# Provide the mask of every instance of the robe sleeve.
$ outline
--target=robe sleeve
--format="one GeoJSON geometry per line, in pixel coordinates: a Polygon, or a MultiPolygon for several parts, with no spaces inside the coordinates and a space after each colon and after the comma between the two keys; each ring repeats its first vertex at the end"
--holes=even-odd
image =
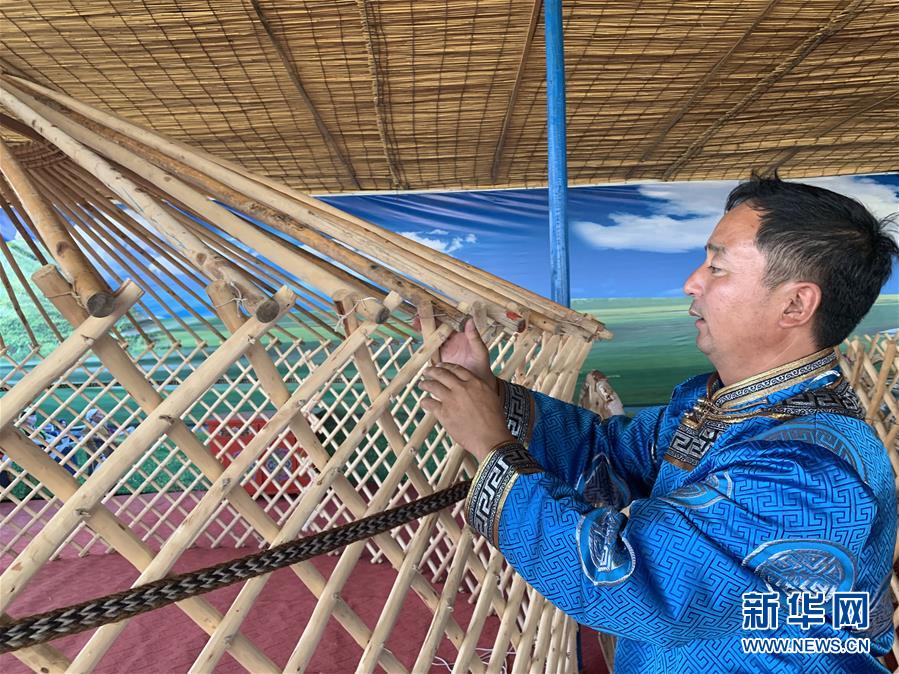
{"type": "Polygon", "coordinates": [[[593,412],[498,379],[507,425],[512,434],[545,470],[583,494],[587,500],[623,508],[634,498],[649,494],[656,476],[660,459],[656,450],[660,423],[665,407],[646,408],[632,418],[622,415],[603,420],[593,412]]]}
{"type": "Polygon", "coordinates": [[[469,524],[497,546],[512,566],[545,597],[578,622],[600,630],[666,647],[733,634],[742,629],[742,595],[747,592],[770,592],[769,584],[788,585],[796,579],[775,577],[792,554],[797,560],[826,558],[826,568],[838,568],[851,577],[877,511],[876,498],[864,482],[835,454],[815,445],[749,442],[729,448],[712,472],[696,471],[685,485],[667,496],[635,499],[627,516],[610,507],[594,507],[560,478],[543,468],[535,457],[543,455],[542,440],[533,437],[530,452],[517,442],[498,447],[485,458],[474,480],[464,509],[469,524]]]}

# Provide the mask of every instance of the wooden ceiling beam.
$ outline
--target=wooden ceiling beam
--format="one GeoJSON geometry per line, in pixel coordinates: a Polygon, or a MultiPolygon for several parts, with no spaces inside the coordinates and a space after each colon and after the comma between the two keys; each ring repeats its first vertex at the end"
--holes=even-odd
{"type": "Polygon", "coordinates": [[[661,180],[668,180],[685,164],[701,152],[707,141],[730,121],[754,102],[788,74],[822,43],[838,32],[853,19],[869,4],[870,0],[854,0],[850,4],[808,36],[793,51],[788,58],[765,76],[740,100],[703,132],[664,172],[661,180]]]}
{"type": "Polygon", "coordinates": [[[377,128],[391,180],[394,189],[408,190],[410,187],[401,170],[398,160],[396,146],[388,132],[385,117],[385,103],[379,75],[379,69],[376,59],[370,24],[368,18],[368,9],[366,0],[356,0],[362,31],[365,41],[370,75],[377,128]]]}
{"type": "Polygon", "coordinates": [[[519,59],[516,77],[506,108],[501,129],[494,152],[490,174],[491,180],[495,183],[498,179],[500,163],[505,147],[505,143],[523,77],[528,56],[530,53],[543,5],[543,0],[535,0],[530,19],[526,40],[519,59]]]}
{"type": "Polygon", "coordinates": [[[356,189],[361,189],[355,170],[350,160],[329,130],[317,108],[305,88],[294,63],[285,47],[275,33],[271,23],[265,15],[258,0],[251,0],[251,5],[257,18],[263,27],[269,39],[276,51],[290,79],[307,110],[311,115],[323,140],[342,168],[350,178],[356,189]]]}
{"type": "Polygon", "coordinates": [[[700,95],[705,92],[705,87],[737,50],[745,43],[778,0],[771,0],[741,36],[704,76],[694,89],[688,100],[673,114],[665,124],[650,147],[644,151],[638,163],[634,164],[627,174],[625,179],[630,179],[640,163],[645,162],[656,151],[672,128],[685,116],[700,95]]]}

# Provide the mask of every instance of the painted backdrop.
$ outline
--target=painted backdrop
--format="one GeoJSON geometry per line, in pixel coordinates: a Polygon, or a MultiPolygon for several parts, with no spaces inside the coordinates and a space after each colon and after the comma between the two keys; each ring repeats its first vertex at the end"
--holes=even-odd
{"type": "MultiPolygon", "coordinates": [[[[593,313],[615,333],[615,340],[596,344],[585,364],[584,372],[598,368],[607,374],[628,408],[664,403],[675,384],[694,374],[712,369],[705,358],[695,347],[695,327],[687,312],[689,302],[681,289],[684,279],[703,259],[706,239],[723,212],[724,201],[735,180],[571,188],[569,194],[571,296],[573,308],[593,313]]],[[[327,198],[334,205],[549,297],[550,287],[547,194],[545,189],[354,196],[327,198]]],[[[806,181],[857,198],[881,218],[899,212],[899,174],[814,179],[806,181]]],[[[877,305],[859,327],[859,334],[899,329],[899,268],[895,270],[877,305]]]]}
{"type": "MultiPolygon", "coordinates": [[[[721,214],[726,195],[735,183],[727,181],[571,188],[569,195],[571,292],[575,309],[593,313],[615,333],[615,340],[595,345],[583,370],[600,369],[606,373],[629,409],[665,402],[673,385],[687,377],[711,368],[694,344],[695,330],[681,286],[688,273],[703,261],[703,244],[721,214]]],[[[324,197],[334,205],[547,296],[550,282],[546,190],[506,190],[473,192],[388,194],[324,197]]],[[[857,197],[880,217],[899,212],[899,174],[816,179],[811,182],[857,197]]],[[[899,329],[899,269],[894,274],[878,303],[859,328],[860,333],[899,329]]],[[[0,329],[7,343],[27,342],[26,335],[12,335],[12,330],[22,331],[5,293],[0,293],[0,329]]],[[[30,254],[0,211],[0,235],[23,260],[30,254]]],[[[151,311],[157,308],[152,298],[144,298],[151,311]]]]}

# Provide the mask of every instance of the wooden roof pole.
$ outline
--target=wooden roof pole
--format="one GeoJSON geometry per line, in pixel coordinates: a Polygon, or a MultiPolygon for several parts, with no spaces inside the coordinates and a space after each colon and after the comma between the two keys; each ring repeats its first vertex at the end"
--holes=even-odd
{"type": "MultiPolygon", "coordinates": [[[[156,167],[162,167],[200,187],[214,197],[303,242],[333,259],[366,272],[375,281],[400,293],[415,303],[436,302],[443,318],[458,329],[463,324],[464,315],[455,308],[422,288],[412,280],[403,278],[351,249],[340,245],[283,213],[257,201],[206,175],[200,171],[120,133],[103,127],[89,119],[81,118],[86,126],[80,126],[64,114],[44,105],[27,94],[21,93],[22,98],[51,122],[73,135],[76,139],[110,156],[145,179],[149,180],[159,189],[169,192],[205,218],[252,245],[270,258],[284,263],[283,256],[288,255],[295,259],[285,265],[293,274],[320,288],[332,296],[370,296],[374,294],[359,281],[341,277],[328,269],[326,261],[312,261],[283,244],[279,245],[275,237],[258,230],[248,223],[197,194],[184,183],[156,167]],[[126,147],[132,154],[121,149],[126,147]]],[[[357,310],[367,318],[385,317],[379,296],[378,302],[359,303],[357,310]]],[[[506,318],[505,325],[512,329],[519,329],[516,322],[506,318]]]]}
{"type": "Polygon", "coordinates": [[[7,216],[20,236],[28,246],[35,258],[42,264],[49,264],[49,261],[38,246],[37,243],[44,245],[38,231],[33,238],[26,229],[30,225],[35,229],[28,218],[17,198],[4,179],[0,179],[0,195],[4,200],[0,202],[0,207],[7,216]]]}
{"type": "MultiPolygon", "coordinates": [[[[181,273],[186,274],[197,286],[203,286],[204,282],[198,271],[173,251],[167,249],[163,243],[150,237],[144,226],[126,212],[113,206],[111,202],[112,195],[106,186],[94,177],[82,171],[76,166],[62,164],[52,168],[51,173],[83,194],[91,198],[91,203],[96,213],[110,223],[116,224],[120,230],[125,231],[160,254],[181,273]]],[[[248,264],[246,268],[250,269],[262,289],[269,293],[274,293],[276,288],[285,283],[293,283],[292,279],[285,274],[273,269],[270,265],[260,265],[260,269],[254,269],[248,264]]],[[[294,310],[299,312],[338,339],[342,339],[342,335],[333,332],[333,329],[298,303],[294,310]]],[[[178,211],[170,209],[170,213],[186,225],[198,225],[178,211]]],[[[249,262],[245,256],[240,264],[249,262]]],[[[233,255],[228,259],[235,260],[233,255]]]]}
{"type": "MultiPolygon", "coordinates": [[[[312,266],[303,258],[271,236],[199,193],[190,186],[144,159],[141,155],[108,139],[23,93],[21,99],[48,120],[80,143],[114,160],[118,164],[132,171],[203,218],[297,275],[332,296],[363,292],[359,284],[350,285],[319,267],[312,266]]],[[[381,317],[379,322],[385,321],[388,314],[379,300],[360,306],[367,318],[381,317]]]]}
{"type": "Polygon", "coordinates": [[[4,267],[0,264],[0,281],[17,316],[20,322],[27,334],[32,348],[39,349],[39,342],[24,313],[14,291],[10,280],[4,267]]]}
{"type": "Polygon", "coordinates": [[[303,215],[316,227],[329,235],[358,239],[360,245],[379,245],[397,259],[397,268],[420,276],[436,287],[453,286],[477,293],[479,298],[489,301],[488,308],[492,318],[502,323],[504,319],[494,310],[502,307],[515,312],[529,314],[529,322],[548,331],[571,331],[583,333],[585,337],[609,339],[612,335],[601,322],[586,314],[581,314],[487,272],[448,255],[442,254],[424,245],[347,213],[323,201],[250,174],[240,167],[215,160],[223,170],[232,171],[231,180],[241,179],[261,184],[271,195],[270,199],[286,200],[284,209],[290,201],[304,209],[303,215]]]}
{"type": "MultiPolygon", "coordinates": [[[[197,185],[214,197],[303,243],[325,256],[355,269],[364,269],[367,276],[388,289],[399,293],[417,306],[429,302],[436,302],[445,320],[457,327],[462,325],[464,317],[455,307],[433,295],[412,279],[406,279],[363,255],[328,238],[287,214],[234,189],[227,183],[208,176],[201,171],[118,133],[97,129],[101,133],[115,139],[120,144],[144,153],[156,164],[197,185]]],[[[362,284],[361,280],[352,278],[327,262],[300,251],[291,251],[292,255],[300,257],[303,262],[289,267],[294,275],[307,280],[334,297],[345,296],[348,290],[352,294],[373,295],[381,299],[385,294],[380,291],[374,292],[362,284]]],[[[365,312],[381,308],[372,306],[365,308],[365,312]]]]}
{"type": "MultiPolygon", "coordinates": [[[[26,278],[15,258],[8,243],[0,237],[0,251],[7,262],[31,301],[50,330],[60,342],[65,339],[53,321],[26,278]]],[[[27,321],[23,320],[23,324],[26,330],[30,331],[30,327],[27,321]]],[[[0,276],[6,276],[4,271],[0,276]]],[[[71,298],[75,301],[75,295],[71,298]]]]}
{"type": "MultiPolygon", "coordinates": [[[[157,271],[138,258],[128,245],[116,240],[116,235],[112,234],[105,220],[95,212],[79,203],[84,197],[75,193],[68,184],[50,175],[40,175],[45,172],[37,172],[35,177],[45,190],[58,195],[57,207],[64,216],[75,223],[80,223],[81,227],[72,233],[85,249],[94,249],[98,264],[102,264],[106,261],[114,261],[121,269],[124,277],[134,279],[143,285],[147,294],[168,310],[181,327],[196,338],[193,328],[176,313],[160,295],[159,287],[168,287],[170,283],[162,280],[157,271]]],[[[215,328],[193,307],[186,303],[181,303],[184,309],[203,325],[215,333],[215,328]]],[[[173,295],[172,288],[168,292],[173,295]]]]}
{"type": "Polygon", "coordinates": [[[141,190],[104,159],[52,124],[20,98],[32,98],[5,82],[0,88],[0,103],[65,153],[77,164],[98,177],[118,196],[154,224],[162,236],[167,239],[171,246],[186,256],[211,279],[227,281],[240,289],[242,297],[263,323],[271,322],[278,310],[277,303],[263,295],[248,277],[225,261],[208,248],[195,236],[179,224],[141,190]]]}
{"type": "Polygon", "coordinates": [[[91,316],[106,317],[113,310],[113,295],[103,279],[96,273],[91,264],[74,241],[60,217],[44,199],[5,142],[0,138],[0,167],[10,186],[47,245],[48,249],[72,284],[74,291],[91,316]]]}
{"type": "Polygon", "coordinates": [[[543,0],[534,0],[526,40],[520,56],[516,74],[516,79],[509,97],[500,133],[497,141],[491,166],[490,176],[494,182],[498,181],[500,164],[505,147],[505,143],[521,84],[523,80],[526,65],[538,24],[540,15],[543,5],[543,0]]]}
{"type": "Polygon", "coordinates": [[[45,142],[43,138],[32,129],[18,120],[0,112],[0,125],[34,141],[45,142]]]}
{"type": "MultiPolygon", "coordinates": [[[[341,239],[351,235],[359,239],[358,245],[371,245],[375,239],[397,256],[385,261],[418,276],[428,271],[424,280],[438,288],[449,283],[458,291],[461,285],[466,293],[473,291],[479,295],[475,300],[497,293],[505,296],[498,306],[489,306],[491,317],[508,327],[509,320],[500,309],[503,305],[520,305],[540,313],[531,315],[530,322],[546,330],[576,331],[588,338],[611,338],[611,334],[604,325],[592,317],[555,304],[540,296],[449,256],[439,255],[425,246],[343,212],[327,203],[277,184],[261,176],[249,174],[240,166],[161,135],[117,116],[96,109],[70,97],[30,81],[4,75],[5,79],[66,106],[89,119],[161,152],[218,181],[288,213],[293,212],[300,206],[313,225],[328,235],[341,239]],[[434,276],[439,269],[441,276],[434,276]]],[[[297,232],[287,231],[289,235],[302,239],[297,232]]],[[[256,210],[250,209],[245,212],[260,215],[256,210]]],[[[372,270],[372,279],[377,270],[372,270]]]]}

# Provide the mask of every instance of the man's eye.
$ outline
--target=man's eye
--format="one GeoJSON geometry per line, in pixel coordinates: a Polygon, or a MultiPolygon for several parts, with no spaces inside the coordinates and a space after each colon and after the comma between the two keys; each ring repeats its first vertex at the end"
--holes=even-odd
{"type": "Polygon", "coordinates": [[[720,268],[716,267],[712,265],[707,266],[712,273],[716,273],[720,271],[720,268]]]}

